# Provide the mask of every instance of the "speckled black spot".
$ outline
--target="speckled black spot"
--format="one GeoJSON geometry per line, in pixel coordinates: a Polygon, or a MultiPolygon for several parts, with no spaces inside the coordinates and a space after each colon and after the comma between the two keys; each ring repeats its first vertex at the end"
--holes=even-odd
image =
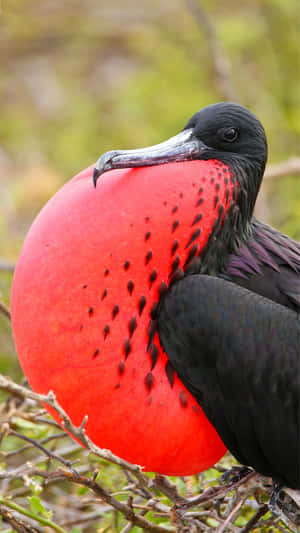
{"type": "Polygon", "coordinates": [[[199,414],[200,412],[200,410],[198,406],[197,405],[193,405],[192,408],[196,414],[199,414]]]}
{"type": "Polygon", "coordinates": [[[123,347],[125,358],[126,359],[127,359],[131,351],[131,344],[129,339],[126,339],[126,340],[123,347]]]}
{"type": "Polygon", "coordinates": [[[107,324],[104,328],[103,332],[104,336],[104,340],[105,340],[107,336],[110,332],[110,326],[107,324]]]}
{"type": "Polygon", "coordinates": [[[200,196],[203,192],[203,187],[200,187],[200,188],[198,192],[198,193],[200,196]]]}
{"type": "Polygon", "coordinates": [[[227,168],[225,167],[222,168],[223,173],[227,173],[227,168]]]}
{"type": "Polygon", "coordinates": [[[174,213],[178,210],[178,206],[176,205],[175,205],[172,210],[172,213],[174,213]]]}
{"type": "Polygon", "coordinates": [[[131,338],[133,334],[137,327],[137,321],[135,316],[134,316],[129,320],[128,327],[129,333],[129,337],[131,338]]]}
{"type": "Polygon", "coordinates": [[[149,277],[150,289],[152,285],[157,278],[157,273],[156,269],[153,269],[153,270],[150,275],[149,277]]]}
{"type": "Polygon", "coordinates": [[[147,351],[152,343],[157,330],[157,321],[155,320],[150,320],[148,328],[148,342],[147,351]]]}
{"type": "Polygon", "coordinates": [[[146,375],[145,380],[145,385],[148,391],[150,392],[151,388],[153,387],[154,379],[152,372],[150,372],[146,375]]]}
{"type": "Polygon", "coordinates": [[[221,203],[218,208],[219,218],[219,219],[222,218],[223,214],[224,214],[224,210],[225,210],[223,205],[221,203]]]}
{"type": "Polygon", "coordinates": [[[101,350],[97,349],[96,350],[93,354],[93,358],[97,357],[100,351],[101,350]]]}
{"type": "Polygon", "coordinates": [[[199,273],[201,268],[201,260],[199,257],[195,257],[190,260],[185,268],[185,272],[186,274],[190,274],[199,273]]]}
{"type": "Polygon", "coordinates": [[[119,382],[115,387],[115,389],[119,389],[121,387],[121,383],[119,382]]]}
{"type": "Polygon", "coordinates": [[[179,395],[179,399],[182,407],[186,408],[188,404],[187,396],[185,392],[186,391],[181,391],[179,395]]]}
{"type": "Polygon", "coordinates": [[[139,300],[138,307],[139,311],[139,315],[141,315],[143,311],[146,304],[146,297],[143,295],[142,295],[139,300]]]}
{"type": "Polygon", "coordinates": [[[104,273],[105,278],[107,275],[108,277],[109,272],[109,269],[106,269],[104,273]]]}
{"type": "Polygon", "coordinates": [[[157,317],[158,303],[159,302],[155,301],[152,306],[149,313],[152,320],[155,320],[157,317]]]}
{"type": "Polygon", "coordinates": [[[201,230],[200,228],[197,228],[192,234],[188,243],[185,247],[185,249],[189,247],[194,241],[195,240],[200,236],[201,230]]]}
{"type": "Polygon", "coordinates": [[[230,195],[229,189],[226,189],[226,198],[225,196],[226,203],[228,203],[229,197],[229,193],[230,195]]]}
{"type": "Polygon", "coordinates": [[[118,370],[120,375],[122,375],[123,374],[125,369],[125,365],[123,361],[121,361],[118,366],[118,370]]]}
{"type": "Polygon", "coordinates": [[[167,378],[171,386],[172,388],[174,384],[175,375],[175,371],[170,361],[168,360],[165,366],[165,370],[167,378]]]}
{"type": "Polygon", "coordinates": [[[228,185],[228,179],[226,176],[224,180],[225,185],[228,185]]]}
{"type": "Polygon", "coordinates": [[[195,206],[195,207],[199,207],[203,202],[204,201],[203,198],[200,198],[197,202],[195,206]]]}
{"type": "Polygon", "coordinates": [[[174,232],[177,228],[179,224],[179,220],[175,220],[172,225],[172,232],[174,232]]]}
{"type": "Polygon", "coordinates": [[[117,305],[115,305],[112,311],[112,319],[114,319],[117,315],[119,312],[119,306],[117,305]]]}
{"type": "Polygon", "coordinates": [[[214,207],[216,207],[218,203],[219,199],[219,197],[217,194],[214,199],[214,207]]]}
{"type": "Polygon", "coordinates": [[[150,231],[146,233],[145,236],[145,241],[149,240],[150,236],[151,236],[151,232],[150,231]]]}
{"type": "Polygon", "coordinates": [[[220,189],[220,185],[218,182],[216,185],[216,191],[218,192],[220,189]]]}
{"type": "Polygon", "coordinates": [[[91,316],[92,316],[94,312],[94,308],[92,307],[90,307],[88,312],[90,317],[91,316]]]}
{"type": "Polygon", "coordinates": [[[159,351],[157,347],[154,343],[152,343],[149,348],[150,355],[151,359],[151,370],[153,370],[156,364],[159,353],[159,351]]]}
{"type": "Polygon", "coordinates": [[[107,295],[107,291],[108,293],[107,289],[105,289],[102,294],[101,299],[102,301],[107,295]]]}
{"type": "Polygon", "coordinates": [[[196,215],[193,221],[191,226],[193,226],[199,222],[202,218],[202,214],[200,213],[196,215]]]}
{"type": "Polygon", "coordinates": [[[86,284],[85,285],[84,284],[82,288],[85,289],[89,286],[86,284]]]}
{"type": "Polygon", "coordinates": [[[180,263],[180,258],[177,254],[176,256],[172,263],[171,267],[171,271],[169,275],[170,278],[178,267],[180,263]]]}
{"type": "Polygon", "coordinates": [[[183,268],[185,268],[195,256],[197,253],[199,249],[198,245],[195,243],[190,249],[183,268]]]}
{"type": "Polygon", "coordinates": [[[145,257],[145,264],[147,265],[152,258],[152,250],[149,250],[145,257]]]}
{"type": "Polygon", "coordinates": [[[182,269],[181,268],[177,268],[177,270],[173,273],[169,286],[170,287],[176,282],[180,280],[184,277],[184,273],[182,269]]]}
{"type": "Polygon", "coordinates": [[[127,271],[129,269],[130,263],[127,259],[124,264],[124,270],[127,271]]]}
{"type": "Polygon", "coordinates": [[[174,242],[172,246],[171,252],[171,256],[172,254],[173,256],[178,248],[179,244],[177,240],[174,240],[174,242]]]}
{"type": "Polygon", "coordinates": [[[179,194],[180,198],[184,198],[182,197],[184,196],[182,192],[179,194]]]}
{"type": "Polygon", "coordinates": [[[83,324],[81,324],[79,330],[82,331],[83,329],[83,324]]]}
{"type": "Polygon", "coordinates": [[[213,178],[211,178],[211,183],[214,183],[215,181],[215,179],[213,178]]]}
{"type": "Polygon", "coordinates": [[[127,288],[130,295],[132,295],[132,293],[134,289],[134,284],[132,280],[129,280],[127,284],[127,288]]]}
{"type": "Polygon", "coordinates": [[[221,178],[222,176],[222,172],[218,172],[218,177],[221,178]]]}
{"type": "Polygon", "coordinates": [[[167,283],[163,281],[162,281],[158,289],[159,293],[159,296],[162,297],[167,293],[168,289],[167,283]]]}
{"type": "Polygon", "coordinates": [[[150,217],[148,216],[145,217],[145,222],[148,223],[149,223],[150,219],[150,217]]]}

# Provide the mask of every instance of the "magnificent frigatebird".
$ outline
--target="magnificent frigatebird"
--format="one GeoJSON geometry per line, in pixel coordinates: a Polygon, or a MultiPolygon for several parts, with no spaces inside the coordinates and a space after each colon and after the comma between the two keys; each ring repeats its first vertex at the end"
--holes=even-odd
{"type": "Polygon", "coordinates": [[[87,414],[86,433],[98,446],[111,449],[114,453],[151,471],[176,475],[197,473],[215,464],[228,447],[240,461],[290,487],[299,488],[299,244],[251,218],[265,164],[267,148],[263,127],[253,115],[237,104],[218,104],[197,112],[180,134],[156,147],[124,152],[110,152],[101,157],[94,173],[94,182],[105,171],[95,190],[92,180],[93,167],[87,169],[65,184],[45,206],[35,220],[26,238],[15,270],[11,299],[12,325],[20,362],[33,389],[43,394],[53,389],[59,402],[75,424],[80,425],[87,414]]]}
{"type": "Polygon", "coordinates": [[[145,149],[109,152],[100,157],[94,171],[94,185],[104,172],[113,169],[144,166],[194,160],[211,161],[219,169],[218,180],[210,178],[215,187],[215,207],[219,202],[220,181],[225,187],[233,183],[233,192],[229,204],[220,203],[219,212],[205,247],[200,250],[189,243],[191,251],[188,261],[181,267],[177,264],[168,290],[162,295],[156,315],[160,343],[185,386],[199,404],[227,447],[240,462],[273,479],[277,484],[300,489],[300,248],[299,243],[253,218],[253,210],[263,175],[267,157],[267,143],[264,129],[256,117],[242,106],[232,103],[218,103],[202,109],[191,118],[181,133],[165,142],[145,149]]]}

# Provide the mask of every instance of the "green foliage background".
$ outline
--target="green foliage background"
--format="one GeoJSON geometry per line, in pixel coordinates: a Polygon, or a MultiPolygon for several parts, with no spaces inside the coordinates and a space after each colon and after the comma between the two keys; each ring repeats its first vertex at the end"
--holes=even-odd
{"type": "MultiPolygon", "coordinates": [[[[133,148],[158,142],[176,133],[196,110],[210,103],[228,99],[215,74],[214,61],[204,27],[191,12],[188,1],[132,0],[67,0],[2,0],[0,19],[0,108],[0,258],[15,262],[26,233],[36,214],[53,193],[69,178],[91,164],[105,151],[114,148],[133,148]]],[[[275,163],[300,153],[300,13],[298,0],[249,0],[242,2],[235,0],[198,0],[215,28],[219,47],[227,62],[229,80],[234,98],[254,111],[263,122],[269,139],[269,162],[275,163]]],[[[267,182],[263,188],[264,208],[262,212],[265,220],[297,239],[300,235],[300,179],[296,176],[267,182]]],[[[8,321],[0,313],[0,371],[17,379],[21,378],[8,321]]],[[[0,294],[8,305],[12,274],[0,270],[0,294]]]]}

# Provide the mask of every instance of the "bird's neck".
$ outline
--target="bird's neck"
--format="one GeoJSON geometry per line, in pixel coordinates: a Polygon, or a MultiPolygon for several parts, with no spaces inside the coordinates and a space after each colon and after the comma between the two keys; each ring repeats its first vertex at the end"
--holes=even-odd
{"type": "Polygon", "coordinates": [[[204,249],[201,254],[201,266],[200,273],[204,274],[215,275],[226,272],[229,256],[238,252],[241,245],[248,240],[252,233],[252,226],[251,222],[247,220],[243,220],[240,210],[236,204],[229,209],[221,226],[217,228],[212,232],[204,249]]]}
{"type": "Polygon", "coordinates": [[[244,158],[240,160],[237,157],[234,161],[223,154],[222,161],[229,166],[236,181],[237,196],[231,200],[231,204],[223,220],[216,220],[213,230],[204,249],[201,254],[201,273],[215,275],[226,271],[229,255],[237,253],[241,245],[246,242],[252,234],[252,218],[256,199],[260,186],[264,169],[264,164],[260,165],[244,158]]]}

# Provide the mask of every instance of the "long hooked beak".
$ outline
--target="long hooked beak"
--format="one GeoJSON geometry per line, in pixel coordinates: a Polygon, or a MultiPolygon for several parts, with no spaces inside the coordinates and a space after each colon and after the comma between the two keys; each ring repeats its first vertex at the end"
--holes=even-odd
{"type": "Polygon", "coordinates": [[[108,151],[99,158],[94,169],[93,176],[93,181],[95,188],[97,183],[98,178],[105,172],[112,169],[151,166],[168,163],[172,161],[182,161],[198,159],[208,147],[199,139],[193,135],[193,128],[184,130],[177,135],[159,144],[144,148],[133,150],[116,150],[108,151]]]}

